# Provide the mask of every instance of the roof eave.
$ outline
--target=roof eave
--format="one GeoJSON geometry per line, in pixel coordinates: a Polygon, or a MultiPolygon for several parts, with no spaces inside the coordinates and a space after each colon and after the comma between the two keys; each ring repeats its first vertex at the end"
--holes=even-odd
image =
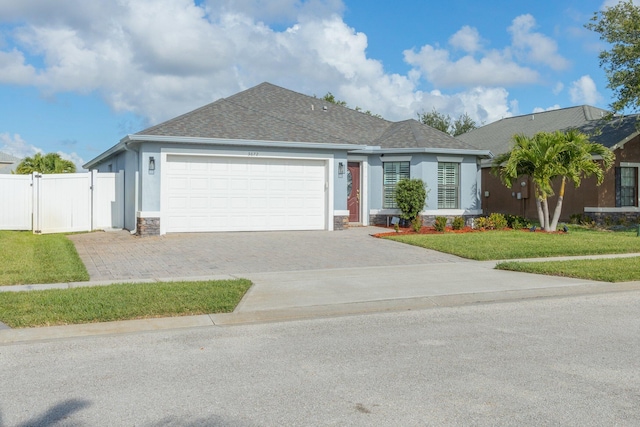
{"type": "Polygon", "coordinates": [[[622,140],[611,146],[610,151],[614,151],[619,148],[623,148],[625,144],[633,139],[639,135],[640,135],[640,131],[636,131],[631,134],[627,136],[622,140]]]}
{"type": "Polygon", "coordinates": [[[187,137],[148,135],[137,135],[130,135],[125,138],[128,142],[165,142],[182,143],[204,145],[222,145],[241,146],[258,147],[263,146],[283,148],[298,148],[332,150],[344,150],[363,149],[367,147],[366,145],[339,143],[298,142],[282,141],[258,140],[233,139],[219,138],[187,137]]]}
{"type": "Polygon", "coordinates": [[[459,149],[443,148],[426,148],[422,147],[408,148],[391,148],[367,147],[366,149],[353,151],[350,153],[355,154],[406,154],[413,153],[436,154],[459,155],[471,155],[483,158],[488,158],[490,159],[494,157],[490,150],[459,149]]]}
{"type": "Polygon", "coordinates": [[[89,170],[94,166],[99,163],[108,158],[122,151],[127,150],[125,145],[128,137],[122,139],[116,144],[109,149],[98,156],[82,165],[83,168],[89,170]]]}

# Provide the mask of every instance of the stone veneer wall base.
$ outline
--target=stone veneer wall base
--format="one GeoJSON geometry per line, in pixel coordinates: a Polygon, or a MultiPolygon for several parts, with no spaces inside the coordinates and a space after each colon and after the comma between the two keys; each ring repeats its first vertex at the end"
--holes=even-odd
{"type": "Polygon", "coordinates": [[[141,236],[156,236],[160,235],[160,217],[147,217],[143,218],[138,216],[137,221],[137,228],[136,235],[141,236]]]}
{"type": "Polygon", "coordinates": [[[349,226],[349,217],[347,216],[334,216],[334,221],[333,226],[334,224],[334,230],[343,230],[348,228],[349,226]]]}

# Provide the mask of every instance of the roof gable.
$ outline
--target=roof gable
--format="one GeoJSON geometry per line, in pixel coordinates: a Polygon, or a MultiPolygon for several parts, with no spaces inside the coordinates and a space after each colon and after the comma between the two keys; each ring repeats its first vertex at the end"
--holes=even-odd
{"type": "Polygon", "coordinates": [[[422,147],[437,148],[460,149],[476,149],[470,145],[434,128],[423,124],[413,119],[392,123],[380,137],[375,140],[374,144],[387,148],[417,148],[422,147]]]}

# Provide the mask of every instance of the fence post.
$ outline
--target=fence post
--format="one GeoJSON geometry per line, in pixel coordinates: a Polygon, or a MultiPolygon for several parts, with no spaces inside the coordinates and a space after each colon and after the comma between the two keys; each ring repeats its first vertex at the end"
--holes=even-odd
{"type": "Polygon", "coordinates": [[[35,234],[41,234],[41,207],[40,184],[42,175],[38,172],[32,172],[32,184],[31,182],[32,190],[32,232],[35,234]]]}

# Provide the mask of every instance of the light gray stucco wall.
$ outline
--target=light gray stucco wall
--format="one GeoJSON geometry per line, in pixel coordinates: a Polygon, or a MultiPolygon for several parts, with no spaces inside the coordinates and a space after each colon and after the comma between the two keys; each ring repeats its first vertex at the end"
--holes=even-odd
{"type": "MultiPolygon", "coordinates": [[[[410,154],[387,154],[383,157],[379,155],[369,155],[369,181],[368,181],[370,209],[383,209],[383,171],[382,162],[387,161],[394,161],[394,158],[403,157],[411,157],[410,164],[410,177],[422,179],[425,183],[428,191],[425,209],[430,210],[436,210],[438,206],[438,155],[418,153],[410,154]]],[[[480,209],[479,170],[475,156],[466,156],[446,155],[442,157],[460,160],[460,209],[469,210],[480,209]]]]}
{"type": "Polygon", "coordinates": [[[124,186],[125,190],[124,203],[124,228],[128,230],[134,230],[136,225],[136,202],[135,197],[136,173],[138,170],[138,153],[132,150],[128,150],[119,153],[98,164],[92,168],[101,172],[113,172],[124,171],[124,186]]]}

